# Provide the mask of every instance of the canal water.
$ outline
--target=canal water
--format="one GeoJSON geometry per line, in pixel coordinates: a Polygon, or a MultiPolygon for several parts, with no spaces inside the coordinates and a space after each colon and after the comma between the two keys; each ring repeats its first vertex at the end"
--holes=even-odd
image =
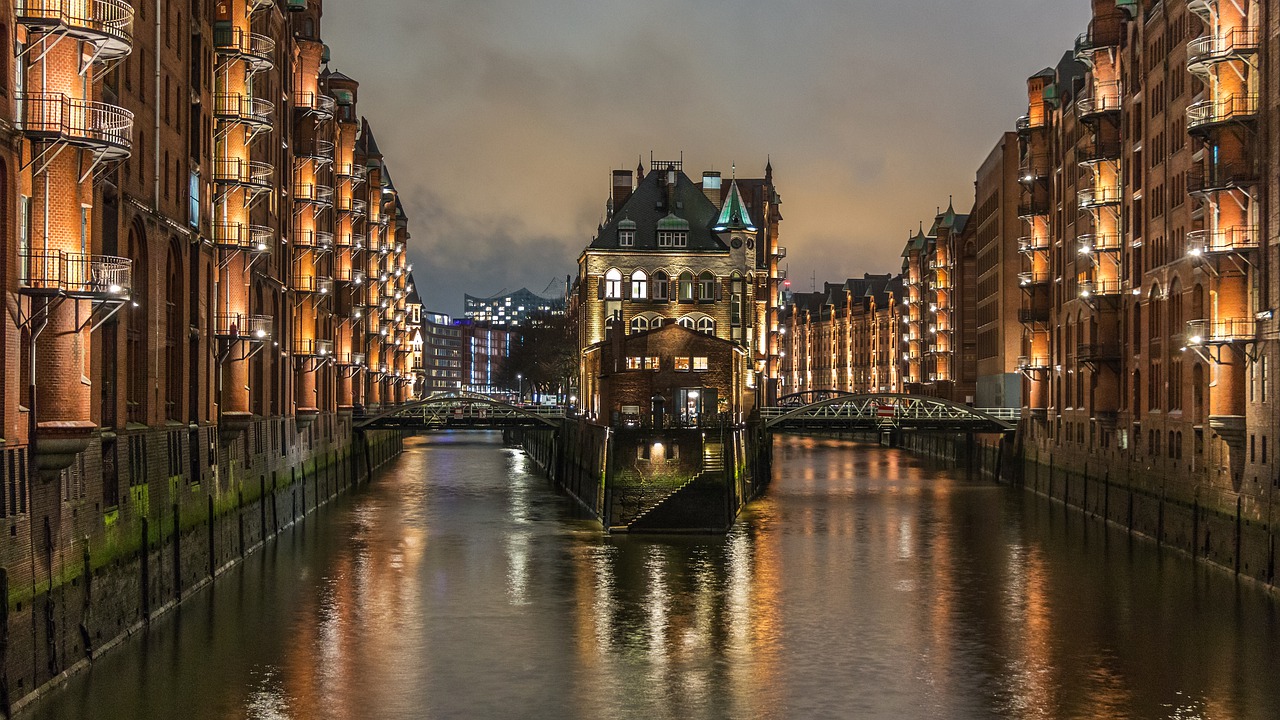
{"type": "Polygon", "coordinates": [[[774,484],[727,538],[605,538],[549,487],[521,451],[503,447],[498,435],[478,433],[416,439],[372,487],[338,501],[107,656],[38,705],[27,717],[116,719],[643,718],[1280,718],[1280,604],[1256,587],[1016,490],[958,476],[899,451],[835,440],[792,437],[778,441],[774,484]]]}

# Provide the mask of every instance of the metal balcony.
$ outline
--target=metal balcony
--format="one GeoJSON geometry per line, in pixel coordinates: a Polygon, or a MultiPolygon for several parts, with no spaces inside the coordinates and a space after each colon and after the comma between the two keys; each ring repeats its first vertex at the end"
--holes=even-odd
{"type": "Polygon", "coordinates": [[[1080,209],[1086,210],[1118,205],[1122,202],[1123,196],[1121,186],[1105,186],[1083,189],[1078,192],[1078,202],[1080,209]]]}
{"type": "Polygon", "coordinates": [[[1091,94],[1080,98],[1076,105],[1078,114],[1081,120],[1094,120],[1106,115],[1118,114],[1122,108],[1122,95],[1119,82],[1102,82],[1095,85],[1091,94]]]}
{"type": "Polygon", "coordinates": [[[336,364],[344,367],[359,368],[365,366],[367,358],[365,353],[353,352],[348,352],[337,355],[336,364]]]}
{"type": "Polygon", "coordinates": [[[273,317],[263,315],[231,314],[217,314],[214,319],[214,326],[213,331],[216,337],[236,341],[266,342],[272,338],[273,332],[273,317]]]}
{"type": "Polygon", "coordinates": [[[358,287],[364,284],[366,275],[364,270],[353,268],[340,268],[337,272],[336,281],[358,287]]]}
{"type": "Polygon", "coordinates": [[[1020,324],[1029,325],[1048,323],[1050,315],[1048,307],[1038,308],[1032,308],[1020,308],[1018,311],[1018,319],[1020,324]]]}
{"type": "Polygon", "coordinates": [[[363,239],[359,234],[352,232],[344,232],[338,234],[335,239],[335,247],[342,249],[350,249],[358,251],[363,249],[363,239]]]}
{"type": "Polygon", "coordinates": [[[234,158],[214,161],[213,179],[216,183],[227,186],[240,187],[258,191],[270,190],[273,186],[274,168],[268,163],[257,161],[250,161],[234,158]]]}
{"type": "Polygon", "coordinates": [[[250,71],[256,73],[271,69],[275,65],[274,56],[276,49],[276,42],[267,36],[245,31],[239,28],[214,28],[214,44],[217,54],[223,57],[244,62],[249,66],[250,71]]]}
{"type": "Polygon", "coordinates": [[[349,214],[360,217],[364,217],[367,213],[368,207],[367,201],[346,196],[339,196],[336,202],[338,211],[345,214],[349,214]]]}
{"type": "Polygon", "coordinates": [[[295,229],[293,235],[293,243],[295,248],[320,252],[328,252],[334,249],[334,236],[332,232],[299,229],[295,229]]]}
{"type": "Polygon", "coordinates": [[[1194,165],[1187,173],[1187,192],[1196,195],[1205,195],[1230,190],[1248,188],[1257,184],[1258,174],[1251,162],[1214,162],[1210,160],[1207,165],[1201,164],[1194,165]]]}
{"type": "Polygon", "coordinates": [[[358,184],[362,183],[367,179],[368,169],[366,166],[349,162],[336,164],[335,174],[339,177],[351,180],[353,184],[358,184]]]}
{"type": "Polygon", "coordinates": [[[1080,35],[1076,40],[1074,55],[1075,59],[1087,65],[1093,65],[1093,55],[1100,51],[1116,48],[1120,45],[1121,31],[1121,24],[1117,19],[1109,18],[1091,22],[1088,31],[1080,35]]]}
{"type": "Polygon", "coordinates": [[[1078,362],[1091,364],[1109,362],[1118,362],[1121,358],[1121,350],[1118,342],[1103,342],[1101,343],[1081,343],[1077,345],[1076,358],[1078,362]]]}
{"type": "Polygon", "coordinates": [[[1020,160],[1019,177],[1019,182],[1025,185],[1038,181],[1046,180],[1049,176],[1051,163],[1050,158],[1047,154],[1025,156],[1020,160]]]}
{"type": "Polygon", "coordinates": [[[19,254],[20,290],[26,294],[62,296],[79,299],[103,301],[124,301],[130,297],[132,260],[121,257],[70,253],[55,250],[42,253],[19,254]]]}
{"type": "Polygon", "coordinates": [[[1215,64],[1232,61],[1244,61],[1257,54],[1259,50],[1260,32],[1255,28],[1235,28],[1226,31],[1222,36],[1204,36],[1191,41],[1188,45],[1188,71],[1205,76],[1209,75],[1212,68],[1215,64]]]}
{"type": "Polygon", "coordinates": [[[1046,271],[1025,271],[1018,274],[1019,284],[1022,288],[1026,289],[1050,284],[1050,274],[1046,271]]]}
{"type": "Polygon", "coordinates": [[[314,115],[321,120],[327,120],[332,118],[336,111],[336,102],[334,98],[323,93],[295,92],[294,97],[294,105],[296,109],[308,114],[314,115]]]}
{"type": "Polygon", "coordinates": [[[107,103],[74,99],[60,93],[22,93],[17,95],[20,112],[15,126],[26,136],[36,142],[60,143],[94,152],[104,161],[117,161],[126,159],[131,155],[134,117],[130,111],[107,103]]]}
{"type": "Polygon", "coordinates": [[[1116,233],[1088,233],[1078,236],[1079,248],[1079,253],[1083,255],[1091,255],[1106,252],[1117,252],[1122,250],[1122,237],[1116,233]]]}
{"type": "Polygon", "coordinates": [[[270,253],[275,242],[275,233],[270,227],[238,223],[224,223],[213,225],[213,239],[215,246],[226,249],[259,253],[270,253]]]}
{"type": "Polygon", "coordinates": [[[1049,358],[1046,356],[1020,356],[1017,361],[1018,369],[1024,371],[1047,371],[1051,367],[1049,358]]]}
{"type": "Polygon", "coordinates": [[[292,350],[295,357],[318,358],[327,358],[333,355],[333,341],[310,338],[295,338],[293,343],[292,350]]]}
{"type": "Polygon", "coordinates": [[[1029,134],[1031,131],[1043,128],[1045,125],[1043,113],[1040,118],[1034,119],[1028,114],[1018,118],[1015,124],[1017,132],[1022,135],[1029,134]]]}
{"type": "Polygon", "coordinates": [[[294,276],[292,284],[292,289],[297,293],[302,294],[324,296],[329,296],[333,295],[334,283],[332,279],[315,275],[305,275],[301,276],[294,276]]]}
{"type": "Polygon", "coordinates": [[[1102,280],[1085,281],[1078,284],[1080,297],[1085,299],[1106,298],[1119,297],[1122,293],[1122,282],[1118,279],[1106,279],[1102,280]]]}
{"type": "Polygon", "coordinates": [[[1078,162],[1079,166],[1091,166],[1103,162],[1117,162],[1121,156],[1121,144],[1118,140],[1092,141],[1079,151],[1078,162]]]}
{"type": "Polygon", "coordinates": [[[258,130],[267,130],[273,127],[275,106],[269,101],[238,93],[219,93],[214,95],[214,117],[221,121],[246,125],[258,130]]]}
{"type": "Polygon", "coordinates": [[[1205,100],[1191,105],[1187,110],[1187,131],[1205,133],[1218,126],[1229,123],[1246,123],[1255,121],[1258,114],[1259,98],[1258,94],[1243,94],[1241,95],[1229,95],[1222,98],[1205,100]]]}
{"type": "Polygon", "coordinates": [[[15,0],[14,11],[16,22],[26,27],[29,31],[69,37],[82,41],[88,45],[95,60],[106,62],[122,59],[132,52],[134,45],[132,33],[135,13],[129,0],[15,0]]]}
{"type": "Polygon", "coordinates": [[[334,200],[334,192],[332,187],[325,186],[314,183],[300,182],[295,184],[294,191],[295,201],[324,207],[332,207],[334,200]]]}
{"type": "Polygon", "coordinates": [[[1198,230],[1187,233],[1188,255],[1195,257],[1248,252],[1260,248],[1261,233],[1259,226],[1234,226],[1213,230],[1198,230]]]}
{"type": "Polygon", "coordinates": [[[1021,236],[1018,241],[1019,251],[1024,254],[1047,251],[1049,248],[1048,238],[1043,236],[1021,236]]]}
{"type": "Polygon", "coordinates": [[[1254,341],[1256,337],[1257,323],[1253,318],[1231,318],[1216,320],[1192,320],[1187,323],[1186,343],[1188,347],[1195,347],[1221,345],[1254,341]]]}
{"type": "Polygon", "coordinates": [[[1047,215],[1051,209],[1051,204],[1047,198],[1033,198],[1022,200],[1019,204],[1017,210],[1019,217],[1025,220],[1033,217],[1047,215]]]}
{"type": "Polygon", "coordinates": [[[325,164],[332,163],[334,158],[335,144],[331,141],[316,139],[308,143],[298,143],[296,150],[296,157],[303,160],[317,162],[325,164]]]}

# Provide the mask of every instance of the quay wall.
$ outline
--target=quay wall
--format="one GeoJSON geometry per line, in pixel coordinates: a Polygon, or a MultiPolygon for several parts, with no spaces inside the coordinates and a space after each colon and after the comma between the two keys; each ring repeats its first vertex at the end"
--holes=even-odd
{"type": "Polygon", "coordinates": [[[6,717],[30,703],[220,575],[345,490],[365,481],[403,448],[399,431],[355,432],[349,415],[327,414],[300,431],[291,418],[258,420],[239,436],[224,443],[216,427],[151,429],[98,437],[57,480],[46,480],[32,472],[29,479],[17,472],[26,459],[10,451],[4,460],[16,461],[14,469],[4,468],[6,542],[0,543],[0,588],[8,598],[0,624],[0,710],[6,717]]]}
{"type": "Polygon", "coordinates": [[[1275,537],[1271,498],[1260,501],[1243,493],[1226,492],[1188,482],[1169,469],[1140,466],[1048,448],[1016,439],[982,435],[970,441],[965,435],[913,433],[901,435],[896,444],[917,454],[944,461],[1000,483],[1019,487],[1084,513],[1087,517],[1112,524],[1162,547],[1173,549],[1237,574],[1275,586],[1275,537]]]}

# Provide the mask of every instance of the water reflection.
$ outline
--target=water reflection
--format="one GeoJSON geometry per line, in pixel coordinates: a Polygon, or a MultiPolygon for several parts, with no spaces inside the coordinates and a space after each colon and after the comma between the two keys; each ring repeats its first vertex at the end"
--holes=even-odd
{"type": "Polygon", "coordinates": [[[453,717],[836,718],[1280,718],[1275,684],[1277,628],[1274,603],[1254,589],[1015,491],[957,477],[897,451],[833,440],[789,437],[778,444],[778,480],[727,538],[606,538],[574,516],[519,451],[501,448],[495,436],[459,434],[416,441],[380,482],[294,530],[136,641],[111,654],[35,711],[38,718],[129,718],[444,718],[453,717]]]}

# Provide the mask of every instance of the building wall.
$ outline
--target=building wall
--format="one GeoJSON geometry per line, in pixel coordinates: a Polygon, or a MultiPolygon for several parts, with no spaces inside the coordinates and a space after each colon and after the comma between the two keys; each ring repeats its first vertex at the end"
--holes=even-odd
{"type": "Polygon", "coordinates": [[[1017,202],[1021,194],[1017,135],[1007,131],[978,170],[976,182],[976,200],[973,221],[976,234],[976,317],[977,383],[976,404],[980,407],[1021,407],[1021,377],[1017,363],[1022,344],[1021,327],[1017,320],[1021,302],[1017,276],[1021,261],[1018,243],[1022,229],[1017,214],[1017,202]]]}

